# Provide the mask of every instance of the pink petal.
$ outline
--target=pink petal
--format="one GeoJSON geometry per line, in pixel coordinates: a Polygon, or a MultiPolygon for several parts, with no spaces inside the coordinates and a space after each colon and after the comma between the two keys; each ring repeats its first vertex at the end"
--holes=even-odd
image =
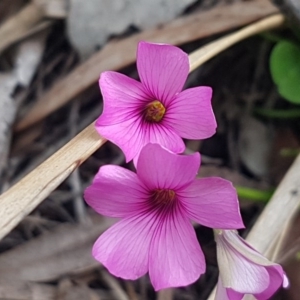
{"type": "Polygon", "coordinates": [[[103,215],[113,217],[127,217],[137,213],[143,209],[147,200],[148,195],[146,190],[136,174],[119,166],[107,165],[102,167],[101,167],[94,179],[92,185],[87,188],[84,195],[86,201],[94,210],[103,215]]]}
{"type": "MultiPolygon", "coordinates": [[[[185,145],[182,139],[175,133],[171,130],[166,128],[160,124],[148,124],[146,123],[142,125],[143,129],[143,136],[139,137],[141,138],[140,142],[141,146],[138,153],[134,157],[133,161],[135,166],[137,166],[137,162],[139,158],[140,150],[145,146],[150,143],[154,144],[158,144],[167,149],[175,153],[182,153],[185,149],[185,145]]],[[[138,145],[138,140],[137,143],[138,145]]]]}
{"type": "Polygon", "coordinates": [[[273,294],[283,285],[283,280],[284,274],[282,269],[281,266],[277,265],[277,266],[266,267],[266,269],[269,275],[270,281],[270,283],[267,289],[261,293],[259,294],[255,294],[255,296],[257,299],[258,300],[265,300],[270,299],[273,294]]]}
{"type": "MultiPolygon", "coordinates": [[[[145,123],[142,125],[143,129],[143,137],[140,137],[145,139],[141,142],[142,146],[140,149],[150,143],[154,144],[158,144],[167,149],[175,153],[182,153],[185,149],[185,145],[181,137],[172,130],[167,128],[161,124],[150,124],[145,123]]],[[[140,151],[139,152],[134,158],[134,164],[136,167],[138,159],[140,151]]]]}
{"type": "Polygon", "coordinates": [[[151,215],[138,215],[134,217],[123,219],[114,225],[102,234],[95,243],[92,251],[94,258],[100,262],[115,276],[134,280],[146,274],[148,270],[148,261],[150,244],[153,234],[153,224],[155,220],[151,215]]]}
{"type": "Polygon", "coordinates": [[[153,98],[161,101],[166,105],[175,95],[181,91],[188,75],[189,69],[189,64],[188,55],[180,49],[174,46],[161,44],[155,44],[144,42],[140,42],[138,46],[137,55],[137,67],[141,82],[142,82],[148,92],[152,94],[153,98]]]}
{"type": "Polygon", "coordinates": [[[219,277],[217,285],[216,293],[215,298],[215,300],[242,300],[242,299],[244,295],[245,294],[241,294],[233,291],[234,290],[224,288],[221,281],[221,278],[219,277]]]}
{"type": "Polygon", "coordinates": [[[102,136],[101,126],[105,126],[118,124],[133,118],[140,117],[140,107],[149,100],[149,95],[145,92],[141,83],[120,73],[110,71],[102,73],[99,82],[100,88],[103,96],[104,102],[103,112],[97,121],[97,128],[102,136]]]}
{"type": "Polygon", "coordinates": [[[192,220],[194,220],[203,225],[214,228],[222,228],[235,229],[244,227],[239,208],[239,204],[236,191],[229,181],[216,177],[195,179],[193,183],[178,193],[179,198],[183,204],[187,213],[192,220]]]}
{"type": "Polygon", "coordinates": [[[265,267],[263,266],[257,265],[247,259],[238,252],[225,240],[223,235],[216,235],[217,249],[217,256],[220,272],[220,276],[224,287],[235,291],[242,294],[257,294],[262,292],[267,289],[270,283],[270,279],[265,267]]]}
{"type": "MultiPolygon", "coordinates": [[[[219,276],[217,285],[216,289],[215,300],[230,300],[227,295],[226,288],[223,287],[220,277],[219,276]]],[[[239,298],[238,300],[240,300],[239,298]]]]}
{"type": "Polygon", "coordinates": [[[142,150],[139,157],[137,165],[137,174],[150,191],[157,188],[162,189],[178,189],[191,183],[196,176],[200,163],[200,154],[196,153],[192,155],[178,155],[167,150],[156,144],[147,144],[142,150]]]}
{"type": "Polygon", "coordinates": [[[158,144],[167,149],[175,153],[182,153],[185,149],[185,145],[183,141],[180,136],[177,135],[174,131],[167,128],[161,124],[144,124],[144,127],[146,134],[148,137],[145,141],[144,145],[145,145],[149,144],[147,143],[158,144]]]}
{"type": "Polygon", "coordinates": [[[195,88],[187,89],[176,96],[167,108],[167,112],[163,120],[163,123],[173,129],[181,137],[189,139],[204,139],[210,137],[215,134],[217,125],[211,104],[212,90],[210,87],[197,87],[195,88]]]}
{"type": "Polygon", "coordinates": [[[121,148],[125,155],[127,162],[133,159],[139,152],[145,143],[145,132],[142,119],[141,108],[148,100],[149,96],[144,91],[141,83],[134,80],[124,75],[114,72],[105,72],[101,74],[100,85],[104,100],[104,107],[102,115],[98,119],[95,126],[100,135],[106,138],[121,148]]]}
{"type": "Polygon", "coordinates": [[[96,122],[96,129],[101,135],[109,140],[113,143],[120,147],[124,154],[126,158],[126,162],[131,161],[134,157],[138,155],[140,151],[144,144],[145,135],[141,121],[138,117],[134,118],[119,124],[108,126],[100,126],[96,122]]]}
{"type": "Polygon", "coordinates": [[[245,294],[241,293],[239,293],[231,289],[226,289],[228,299],[231,300],[242,300],[245,294]]]}
{"type": "Polygon", "coordinates": [[[151,281],[156,291],[164,288],[184,286],[188,285],[196,281],[205,271],[205,261],[204,256],[197,240],[195,232],[191,224],[187,218],[183,216],[181,212],[174,209],[174,211],[167,215],[160,215],[158,221],[159,223],[156,228],[151,244],[149,260],[149,273],[151,281]]]}

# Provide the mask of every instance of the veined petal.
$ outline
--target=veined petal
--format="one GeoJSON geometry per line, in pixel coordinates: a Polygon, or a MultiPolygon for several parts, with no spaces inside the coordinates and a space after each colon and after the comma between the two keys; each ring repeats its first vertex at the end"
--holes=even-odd
{"type": "Polygon", "coordinates": [[[256,264],[250,261],[243,256],[233,248],[231,246],[226,240],[222,234],[216,234],[217,250],[217,256],[222,283],[225,288],[231,289],[238,293],[247,294],[257,294],[261,293],[267,289],[270,283],[270,278],[268,273],[265,267],[256,264]]]}
{"type": "Polygon", "coordinates": [[[203,178],[194,180],[192,184],[178,192],[178,196],[184,206],[187,213],[191,219],[203,225],[214,228],[218,228],[235,229],[244,227],[239,208],[239,204],[236,191],[229,181],[215,177],[203,178]]]}
{"type": "Polygon", "coordinates": [[[148,270],[148,263],[150,243],[153,235],[153,224],[156,220],[150,215],[138,215],[134,217],[123,219],[114,225],[102,234],[95,243],[92,251],[94,258],[100,262],[114,275],[121,278],[134,280],[146,274],[148,270]]]}
{"type": "Polygon", "coordinates": [[[142,120],[138,117],[136,117],[123,122],[123,123],[107,126],[99,125],[98,120],[95,126],[97,131],[104,137],[121,148],[126,158],[126,162],[130,161],[136,156],[137,156],[144,145],[145,139],[145,131],[142,120]]]}
{"type": "Polygon", "coordinates": [[[189,139],[204,139],[212,136],[216,131],[217,126],[211,103],[212,91],[211,87],[195,87],[183,91],[176,96],[171,102],[167,108],[167,112],[163,120],[163,123],[174,130],[181,137],[189,139]]]}
{"type": "Polygon", "coordinates": [[[103,112],[97,120],[97,126],[104,126],[118,124],[133,118],[140,117],[140,111],[142,106],[149,101],[149,95],[145,91],[141,83],[122,74],[112,71],[102,72],[99,82],[100,87],[103,97],[103,112]]]}
{"type": "Polygon", "coordinates": [[[244,294],[237,293],[230,289],[227,289],[222,285],[221,278],[219,277],[216,291],[215,300],[242,300],[244,294]]]}
{"type": "MultiPolygon", "coordinates": [[[[234,275],[236,277],[235,281],[244,280],[248,282],[257,280],[256,274],[249,275],[246,264],[244,268],[246,270],[244,275],[240,274],[238,279],[237,274],[230,274],[231,270],[225,272],[227,263],[220,260],[223,258],[219,256],[222,247],[225,255],[227,251],[226,257],[234,255],[239,256],[239,261],[243,261],[248,265],[250,264],[256,268],[260,268],[262,274],[269,282],[262,291],[258,292],[256,290],[259,284],[249,292],[248,290],[248,294],[252,294],[259,300],[267,300],[282,286],[287,288],[288,282],[286,276],[281,266],[268,260],[254,249],[233,230],[216,230],[215,238],[217,243],[217,250],[220,269],[220,276],[223,278],[225,287],[234,275]],[[254,277],[254,280],[250,278],[250,276],[254,277]]],[[[231,291],[228,287],[227,292],[228,296],[237,292],[236,287],[232,287],[231,291]]],[[[243,293],[247,295],[247,292],[243,293]]]]}
{"type": "Polygon", "coordinates": [[[85,190],[84,197],[87,203],[98,213],[107,216],[121,218],[133,215],[144,209],[148,196],[147,191],[142,183],[135,173],[118,166],[107,165],[100,168],[94,179],[92,184],[85,190]]]}
{"type": "Polygon", "coordinates": [[[259,294],[255,294],[256,299],[259,300],[265,300],[270,299],[272,295],[274,295],[277,290],[283,285],[283,278],[284,274],[282,269],[280,265],[276,265],[274,266],[266,267],[266,269],[269,275],[270,281],[268,288],[261,293],[259,294]]]}
{"type": "Polygon", "coordinates": [[[244,296],[244,294],[243,293],[239,293],[233,290],[228,288],[227,290],[226,288],[227,295],[229,299],[230,300],[242,300],[244,296]]]}
{"type": "MultiPolygon", "coordinates": [[[[220,277],[218,279],[217,288],[216,286],[215,300],[230,300],[227,295],[226,288],[223,287],[220,277]]],[[[239,298],[238,300],[240,300],[239,298]]]]}
{"type": "MultiPolygon", "coordinates": [[[[144,140],[140,142],[143,146],[139,149],[150,143],[154,144],[158,144],[163,147],[175,153],[182,153],[185,149],[185,145],[181,137],[177,134],[171,129],[167,128],[161,124],[150,124],[145,123],[141,126],[143,126],[143,136],[140,138],[144,140]]],[[[139,157],[139,153],[134,157],[133,161],[135,166],[137,166],[137,162],[139,157]]]]}
{"type": "Polygon", "coordinates": [[[166,106],[174,96],[181,91],[188,75],[189,69],[189,62],[187,54],[177,47],[171,45],[159,44],[155,44],[144,42],[140,42],[138,46],[137,55],[137,67],[141,82],[147,90],[148,92],[152,94],[153,98],[162,101],[166,106]]]}
{"type": "Polygon", "coordinates": [[[141,151],[137,164],[137,175],[150,190],[157,189],[172,189],[176,190],[191,183],[195,178],[200,165],[200,154],[196,153],[191,155],[178,155],[167,150],[156,144],[148,144],[141,151]]]}
{"type": "Polygon", "coordinates": [[[283,276],[284,273],[281,266],[269,260],[261,254],[256,250],[248,243],[234,230],[222,230],[222,234],[227,242],[230,246],[247,259],[253,262],[253,263],[267,267],[271,267],[275,266],[280,268],[283,276]]]}
{"type": "Polygon", "coordinates": [[[168,214],[159,216],[157,221],[160,222],[156,227],[153,238],[151,242],[151,247],[149,253],[149,272],[150,278],[155,290],[159,290],[164,288],[173,287],[185,286],[194,282],[205,272],[205,261],[203,253],[197,240],[195,232],[190,222],[179,210],[176,212],[174,207],[174,211],[168,214]]]}
{"type": "Polygon", "coordinates": [[[182,153],[185,149],[185,145],[181,137],[172,130],[171,130],[167,128],[161,124],[146,124],[143,126],[148,126],[147,131],[147,135],[149,138],[149,140],[145,141],[145,145],[149,143],[156,144],[158,144],[167,149],[175,153],[182,153]]]}

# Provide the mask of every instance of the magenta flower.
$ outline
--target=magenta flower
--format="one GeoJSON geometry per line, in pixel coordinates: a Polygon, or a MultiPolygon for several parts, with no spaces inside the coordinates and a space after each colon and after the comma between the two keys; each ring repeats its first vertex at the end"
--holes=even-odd
{"type": "Polygon", "coordinates": [[[175,46],[140,42],[137,51],[137,67],[141,82],[137,81],[117,72],[102,72],[99,82],[103,97],[104,103],[103,113],[96,122],[96,129],[100,134],[120,147],[125,154],[127,162],[134,158],[136,163],[138,154],[147,143],[157,143],[176,153],[181,153],[186,149],[182,138],[193,139],[203,139],[212,136],[216,130],[216,123],[211,105],[212,89],[208,87],[197,87],[181,91],[189,73],[189,62],[188,55],[175,46]]]}
{"type": "Polygon", "coordinates": [[[196,153],[188,156],[175,154],[155,144],[149,144],[142,149],[137,164],[137,173],[128,170],[118,166],[108,165],[101,167],[92,184],[85,192],[85,200],[95,211],[106,216],[122,219],[101,235],[94,245],[92,253],[96,260],[100,261],[114,276],[135,280],[148,272],[155,290],[170,287],[185,286],[195,281],[205,270],[205,260],[190,219],[209,227],[236,228],[243,228],[236,192],[231,183],[220,178],[213,178],[195,179],[200,165],[200,154],[196,153]]]}
{"type": "Polygon", "coordinates": [[[288,287],[288,280],[281,266],[270,261],[255,250],[243,239],[238,234],[235,230],[215,230],[215,238],[217,245],[217,255],[220,273],[215,300],[240,300],[247,294],[251,294],[258,300],[264,300],[269,299],[281,286],[288,287]]]}

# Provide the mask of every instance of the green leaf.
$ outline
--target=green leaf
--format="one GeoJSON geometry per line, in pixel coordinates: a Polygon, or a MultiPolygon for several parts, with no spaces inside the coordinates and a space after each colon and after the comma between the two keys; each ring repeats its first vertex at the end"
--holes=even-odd
{"type": "Polygon", "coordinates": [[[277,84],[280,95],[289,101],[296,104],[300,104],[300,47],[292,42],[285,41],[281,41],[273,48],[270,59],[270,68],[272,77],[275,83],[277,84]]]}

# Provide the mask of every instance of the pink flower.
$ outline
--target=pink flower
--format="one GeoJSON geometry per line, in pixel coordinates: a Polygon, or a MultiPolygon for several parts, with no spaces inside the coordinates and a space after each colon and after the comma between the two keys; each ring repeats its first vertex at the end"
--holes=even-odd
{"type": "Polygon", "coordinates": [[[193,139],[203,139],[212,136],[216,130],[216,123],[211,104],[212,89],[208,87],[197,87],[181,91],[189,73],[189,62],[188,55],[175,46],[140,42],[137,51],[137,67],[141,83],[117,72],[102,72],[99,82],[104,101],[103,113],[96,122],[96,129],[100,134],[120,147],[125,154],[127,162],[134,158],[136,163],[138,154],[147,143],[157,143],[176,153],[181,153],[186,149],[182,138],[193,139]]]}
{"type": "Polygon", "coordinates": [[[270,261],[255,250],[241,238],[235,230],[215,230],[215,238],[217,245],[217,255],[220,273],[215,300],[241,300],[245,294],[250,294],[256,297],[256,299],[261,300],[269,299],[281,286],[288,287],[288,280],[281,266],[270,261]]]}
{"type": "Polygon", "coordinates": [[[200,154],[196,153],[188,156],[175,154],[155,144],[149,144],[142,149],[137,164],[137,173],[128,170],[118,166],[108,165],[101,167],[92,184],[85,192],[85,200],[95,211],[106,216],[122,219],[101,235],[94,245],[92,253],[96,260],[100,261],[114,276],[135,280],[148,272],[155,290],[170,287],[185,286],[195,281],[205,270],[205,260],[190,219],[209,227],[238,228],[243,227],[236,192],[231,183],[220,178],[213,178],[195,179],[200,163],[200,154]]]}

